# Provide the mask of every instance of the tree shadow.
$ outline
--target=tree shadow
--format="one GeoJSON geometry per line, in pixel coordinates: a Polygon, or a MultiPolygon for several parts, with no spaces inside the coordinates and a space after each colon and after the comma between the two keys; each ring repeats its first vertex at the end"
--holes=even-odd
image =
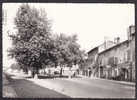
{"type": "Polygon", "coordinates": [[[38,75],[38,78],[41,79],[53,79],[54,77],[55,76],[45,75],[38,75]]]}
{"type": "Polygon", "coordinates": [[[77,76],[72,76],[72,78],[81,78],[83,77],[77,76]]]}
{"type": "Polygon", "coordinates": [[[34,78],[31,76],[25,76],[25,78],[34,78]]]}
{"type": "MultiPolygon", "coordinates": [[[[61,78],[69,78],[69,76],[67,75],[60,75],[62,76],[58,75],[38,75],[38,78],[41,79],[48,79],[61,78]]],[[[82,78],[79,76],[73,76],[70,78],[82,78]]]]}
{"type": "Polygon", "coordinates": [[[57,75],[38,75],[38,78],[41,79],[48,79],[61,78],[68,78],[68,76],[65,76],[61,75],[63,76],[57,75]]]}

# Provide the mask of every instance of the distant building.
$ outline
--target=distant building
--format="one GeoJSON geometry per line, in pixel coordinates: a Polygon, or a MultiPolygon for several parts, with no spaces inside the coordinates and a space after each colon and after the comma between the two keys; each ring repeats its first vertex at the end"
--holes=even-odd
{"type": "Polygon", "coordinates": [[[128,40],[122,41],[124,42],[120,42],[119,43],[120,39],[119,37],[114,39],[114,42],[109,42],[107,45],[105,43],[102,45],[97,47],[93,49],[88,52],[88,60],[89,58],[90,62],[88,62],[92,69],[92,75],[97,77],[111,79],[121,80],[130,81],[135,81],[135,30],[135,26],[130,26],[128,29],[128,40]],[[104,48],[100,50],[99,48],[101,47],[102,48],[104,46],[104,48]],[[105,48],[104,44],[107,47],[105,48]]]}

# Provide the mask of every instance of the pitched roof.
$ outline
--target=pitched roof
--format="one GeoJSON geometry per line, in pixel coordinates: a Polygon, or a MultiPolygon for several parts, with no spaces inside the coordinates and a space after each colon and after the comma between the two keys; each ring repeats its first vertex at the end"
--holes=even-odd
{"type": "Polygon", "coordinates": [[[100,54],[104,53],[111,50],[120,46],[125,43],[128,43],[130,41],[126,40],[122,42],[111,47],[99,53],[100,54]]]}
{"type": "Polygon", "coordinates": [[[89,51],[88,50],[88,54],[93,51],[96,50],[98,50],[98,46],[94,48],[89,51]]]}

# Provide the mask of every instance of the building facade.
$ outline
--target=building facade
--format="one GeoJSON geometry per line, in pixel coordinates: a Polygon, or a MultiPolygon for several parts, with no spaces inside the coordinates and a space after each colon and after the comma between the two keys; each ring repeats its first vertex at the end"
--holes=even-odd
{"type": "Polygon", "coordinates": [[[97,65],[96,66],[97,62],[99,49],[100,48],[96,47],[95,48],[89,51],[88,54],[88,60],[87,64],[88,62],[87,66],[88,64],[88,69],[92,70],[91,71],[90,75],[88,76],[96,76],[93,74],[97,71],[95,69],[97,65]]]}
{"type": "Polygon", "coordinates": [[[88,59],[95,59],[91,61],[90,67],[91,66],[92,66],[92,70],[94,70],[92,74],[93,76],[103,78],[119,80],[128,81],[135,81],[135,26],[130,26],[128,29],[128,39],[120,43],[119,40],[119,38],[117,38],[117,40],[114,45],[110,46],[110,47],[103,50],[99,52],[99,50],[94,51],[94,49],[89,51],[88,54],[88,59]],[[96,58],[95,56],[96,54],[96,58]]]}

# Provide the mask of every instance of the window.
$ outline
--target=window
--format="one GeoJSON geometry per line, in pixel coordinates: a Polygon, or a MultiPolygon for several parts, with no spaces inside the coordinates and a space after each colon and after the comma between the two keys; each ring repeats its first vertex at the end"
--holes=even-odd
{"type": "Polygon", "coordinates": [[[114,64],[117,65],[118,63],[118,58],[116,57],[114,57],[114,64]]]}
{"type": "Polygon", "coordinates": [[[135,60],[135,50],[133,50],[133,56],[132,54],[133,60],[134,62],[135,60]]]}
{"type": "Polygon", "coordinates": [[[129,49],[127,52],[127,61],[130,61],[130,53],[131,53],[129,49]]]}
{"type": "Polygon", "coordinates": [[[116,66],[118,63],[118,58],[116,57],[110,57],[108,60],[108,64],[112,66],[116,66]]]}
{"type": "Polygon", "coordinates": [[[128,61],[127,60],[127,52],[124,52],[124,62],[128,61]]]}

